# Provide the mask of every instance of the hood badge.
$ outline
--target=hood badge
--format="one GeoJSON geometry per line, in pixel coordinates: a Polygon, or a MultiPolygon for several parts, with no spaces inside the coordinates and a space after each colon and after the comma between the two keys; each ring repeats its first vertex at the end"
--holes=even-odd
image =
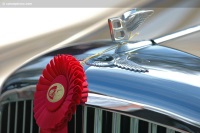
{"type": "Polygon", "coordinates": [[[143,67],[138,64],[134,62],[129,59],[129,55],[118,56],[117,54],[112,55],[108,54],[104,54],[102,55],[101,55],[97,57],[91,58],[90,60],[86,61],[86,64],[93,66],[102,67],[110,67],[115,66],[120,68],[129,70],[139,72],[148,72],[148,69],[143,67]]]}
{"type": "MultiPolygon", "coordinates": [[[[140,10],[134,9],[124,13],[122,16],[108,19],[108,23],[109,25],[111,38],[114,43],[115,41],[115,45],[101,52],[88,57],[81,62],[83,64],[100,67],[108,67],[115,66],[124,69],[141,72],[148,72],[148,69],[145,68],[140,65],[129,59],[130,53],[124,52],[117,52],[121,50],[119,49],[123,49],[125,48],[121,48],[125,46],[127,48],[126,44],[127,45],[133,45],[128,43],[131,38],[139,34],[137,33],[133,33],[149,16],[153,14],[153,10],[140,10]],[[115,49],[115,52],[112,54],[104,54],[107,52],[112,50],[115,49]]],[[[131,51],[128,48],[127,51],[131,51]]]]}

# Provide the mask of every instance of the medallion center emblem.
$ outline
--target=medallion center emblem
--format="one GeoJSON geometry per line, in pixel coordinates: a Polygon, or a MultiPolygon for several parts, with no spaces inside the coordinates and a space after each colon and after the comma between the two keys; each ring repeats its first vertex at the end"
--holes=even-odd
{"type": "Polygon", "coordinates": [[[58,83],[53,83],[55,84],[52,84],[49,88],[47,92],[47,97],[48,101],[53,103],[58,101],[63,97],[64,93],[64,88],[62,84],[58,83]]]}

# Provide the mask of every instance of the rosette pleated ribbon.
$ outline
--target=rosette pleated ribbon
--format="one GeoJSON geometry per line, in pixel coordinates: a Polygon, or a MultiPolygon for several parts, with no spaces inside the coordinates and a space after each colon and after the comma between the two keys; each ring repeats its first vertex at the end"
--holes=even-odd
{"type": "Polygon", "coordinates": [[[58,55],[53,58],[43,71],[42,76],[40,76],[38,83],[36,87],[36,91],[34,95],[34,115],[36,122],[40,128],[40,133],[68,133],[68,122],[72,119],[72,115],[76,112],[76,106],[80,104],[84,104],[87,100],[88,94],[88,85],[86,80],[86,76],[83,68],[77,60],[73,56],[69,55],[58,55]]]}

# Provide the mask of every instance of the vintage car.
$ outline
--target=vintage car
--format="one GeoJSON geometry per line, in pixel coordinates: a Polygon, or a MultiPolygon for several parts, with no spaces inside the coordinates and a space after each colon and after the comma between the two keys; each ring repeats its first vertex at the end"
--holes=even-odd
{"type": "MultiPolygon", "coordinates": [[[[200,31],[200,25],[190,28],[162,37],[153,40],[137,41],[129,41],[132,31],[138,27],[148,16],[152,14],[152,10],[146,10],[142,11],[134,9],[123,14],[122,16],[109,19],[109,23],[112,41],[108,40],[103,40],[77,44],[72,46],[66,46],[44,54],[30,61],[18,69],[7,78],[2,86],[0,97],[0,133],[37,133],[41,131],[36,122],[33,111],[34,105],[34,94],[40,77],[48,63],[57,55],[73,55],[77,60],[81,62],[86,75],[89,90],[86,104],[78,105],[76,110],[68,124],[68,132],[71,133],[159,133],[200,133],[200,58],[191,54],[171,48],[159,45],[162,42],[200,31]]],[[[51,75],[50,70],[46,72],[51,75]]]]}

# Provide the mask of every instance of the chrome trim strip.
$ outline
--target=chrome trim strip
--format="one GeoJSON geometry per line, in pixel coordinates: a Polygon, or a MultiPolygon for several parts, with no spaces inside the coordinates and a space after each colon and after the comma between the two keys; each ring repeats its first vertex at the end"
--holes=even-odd
{"type": "Polygon", "coordinates": [[[8,103],[8,115],[7,128],[7,133],[11,132],[10,131],[10,112],[11,108],[10,110],[11,106],[10,104],[12,103],[8,103]]]}
{"type": "Polygon", "coordinates": [[[87,133],[87,106],[84,106],[83,109],[83,133],[87,133]]]}
{"type": "Polygon", "coordinates": [[[131,118],[130,121],[130,133],[138,133],[138,130],[139,120],[135,118],[131,118]]]}
{"type": "Polygon", "coordinates": [[[15,120],[14,127],[14,133],[17,133],[17,126],[18,112],[18,102],[17,100],[15,107],[15,118],[14,122],[15,120]]]}
{"type": "Polygon", "coordinates": [[[120,133],[120,127],[121,119],[121,115],[118,113],[113,113],[112,116],[112,133],[120,133]]]}
{"type": "Polygon", "coordinates": [[[103,120],[102,115],[102,109],[95,108],[94,121],[94,133],[102,133],[102,120],[103,122],[102,118],[103,120]]]}
{"type": "Polygon", "coordinates": [[[184,30],[171,34],[170,35],[166,35],[166,36],[155,39],[154,40],[155,43],[160,44],[158,43],[163,43],[163,42],[178,38],[192,33],[199,32],[200,30],[200,25],[197,25],[197,26],[184,30]]]}
{"type": "Polygon", "coordinates": [[[4,102],[13,101],[28,100],[33,99],[34,94],[35,90],[35,85],[29,85],[31,86],[27,86],[19,89],[14,89],[7,91],[0,96],[0,104],[3,104],[4,102]]]}

